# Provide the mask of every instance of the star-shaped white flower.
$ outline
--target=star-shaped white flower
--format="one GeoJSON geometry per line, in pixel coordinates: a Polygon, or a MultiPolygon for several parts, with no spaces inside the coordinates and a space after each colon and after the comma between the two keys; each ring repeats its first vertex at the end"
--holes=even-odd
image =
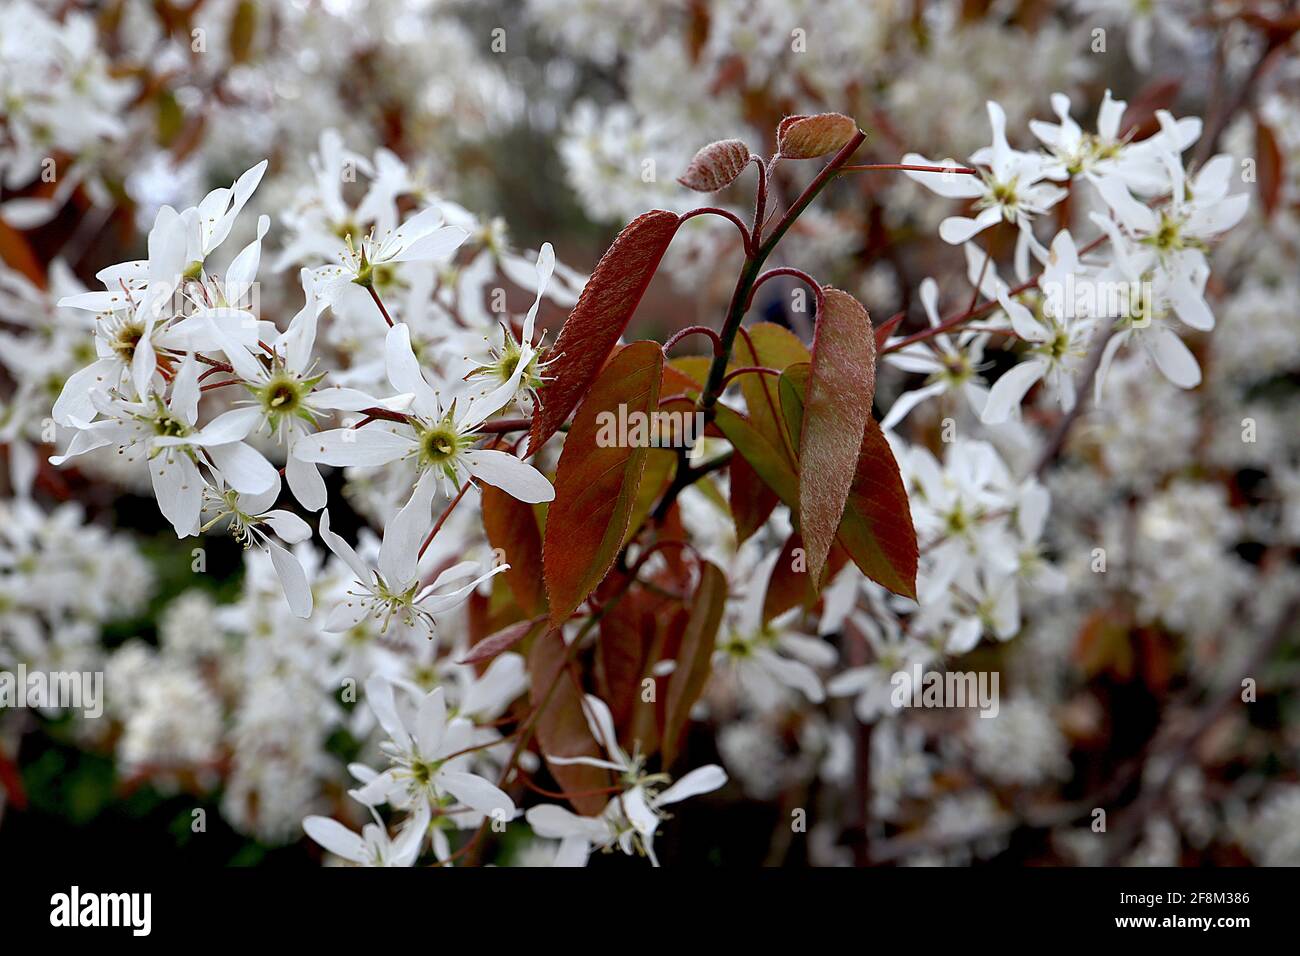
{"type": "Polygon", "coordinates": [[[366,683],[367,700],[388,737],[380,749],[390,758],[391,766],[351,794],[369,807],[386,802],[418,806],[422,803],[441,806],[447,796],[481,813],[511,819],[516,813],[515,805],[508,795],[487,780],[467,771],[471,755],[459,753],[470,745],[473,727],[470,721],[459,717],[449,718],[442,688],[436,688],[421,700],[413,719],[404,717],[393,694],[393,685],[385,678],[373,676],[366,683]]]}
{"type": "Polygon", "coordinates": [[[498,565],[482,573],[479,562],[469,561],[461,562],[442,572],[428,585],[423,584],[418,568],[422,544],[432,524],[430,513],[435,487],[432,475],[426,474],[420,479],[411,498],[386,527],[378,558],[378,569],[370,569],[347,542],[330,529],[328,510],[321,513],[320,533],[327,546],[354,571],[356,580],[344,599],[334,608],[326,622],[325,629],[331,632],[348,631],[369,616],[379,620],[384,630],[395,619],[410,627],[421,626],[432,638],[435,628],[435,616],[463,604],[478,584],[508,569],[509,565],[498,565]],[[449,591],[438,589],[473,578],[449,591]]]}
{"type": "Polygon", "coordinates": [[[451,490],[471,477],[480,479],[527,503],[553,501],[555,489],[533,466],[508,453],[492,449],[474,449],[479,427],[511,396],[501,390],[461,396],[445,407],[434,389],[425,380],[411,346],[408,327],[401,322],[388,332],[386,344],[386,365],[389,381],[397,392],[413,396],[406,423],[375,422],[363,428],[327,430],[296,443],[296,454],[306,461],[339,466],[377,466],[400,460],[410,462],[420,476],[434,474],[451,490]]]}

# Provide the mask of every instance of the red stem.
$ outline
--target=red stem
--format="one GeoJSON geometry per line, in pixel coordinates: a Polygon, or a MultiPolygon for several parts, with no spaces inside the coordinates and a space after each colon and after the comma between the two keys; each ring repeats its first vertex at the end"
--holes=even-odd
{"type": "Polygon", "coordinates": [[[967,167],[959,167],[903,164],[863,164],[859,165],[849,165],[841,167],[840,172],[900,171],[911,171],[943,174],[948,173],[971,175],[979,175],[979,170],[967,167]]]}

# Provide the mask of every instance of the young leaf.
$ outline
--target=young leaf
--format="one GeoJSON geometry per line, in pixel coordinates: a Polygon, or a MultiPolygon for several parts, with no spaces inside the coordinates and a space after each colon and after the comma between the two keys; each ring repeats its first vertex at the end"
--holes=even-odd
{"type": "Polygon", "coordinates": [[[568,651],[559,630],[548,630],[535,641],[529,655],[530,703],[534,709],[542,708],[536,719],[536,735],[550,772],[579,813],[590,816],[600,813],[608,800],[604,796],[588,792],[609,786],[608,771],[587,765],[552,763],[549,758],[586,756],[604,759],[605,755],[592,735],[583,710],[583,696],[572,674],[563,672],[568,651]],[[553,684],[555,690],[545,700],[553,684]]]}
{"type": "MultiPolygon", "coordinates": [[[[791,365],[808,362],[810,358],[807,347],[790,331],[773,323],[763,322],[746,329],[747,336],[742,336],[736,341],[734,367],[757,366],[782,371],[791,365]]],[[[783,432],[777,389],[777,378],[761,373],[747,373],[737,378],[745,399],[750,420],[756,429],[785,456],[787,461],[793,466],[794,459],[783,432]]]]}
{"type": "Polygon", "coordinates": [[[796,514],[798,510],[798,477],[786,454],[756,429],[748,418],[719,402],[715,407],[715,423],[735,449],[737,454],[744,457],[767,486],[796,514]]]}
{"type": "Polygon", "coordinates": [[[712,192],[723,189],[736,179],[748,164],[751,153],[747,145],[742,140],[732,139],[712,143],[700,149],[692,159],[685,172],[678,180],[680,184],[695,191],[712,192]]]}
{"type": "Polygon", "coordinates": [[[231,16],[228,34],[228,47],[232,61],[236,63],[244,63],[250,58],[258,22],[258,14],[257,5],[251,0],[240,0],[231,16]]]}
{"type": "Polygon", "coordinates": [[[592,385],[640,301],[681,221],[676,214],[658,209],[638,217],[623,230],[598,263],[548,355],[556,357],[547,372],[551,380],[539,391],[540,405],[535,414],[528,444],[529,454],[537,452],[567,418],[592,385]]]}
{"type": "Polygon", "coordinates": [[[701,565],[700,579],[690,603],[690,612],[677,657],[677,665],[669,682],[662,743],[664,767],[670,766],[675,756],[677,746],[691,709],[700,696],[711,672],[711,661],[728,594],[728,582],[722,571],[709,561],[701,565]]]}
{"type": "MultiPolygon", "coordinates": [[[[837,533],[836,541],[867,577],[896,593],[915,599],[918,549],[905,486],[888,442],[875,419],[867,419],[851,486],[837,533]]],[[[799,433],[803,416],[803,397],[809,373],[808,365],[795,365],[786,370],[779,383],[783,411],[788,429],[793,436],[799,433]]],[[[833,550],[830,565],[834,567],[833,550]]]]}
{"type": "Polygon", "coordinates": [[[621,349],[605,368],[578,409],[564,445],[556,473],[556,497],[549,507],[543,549],[544,576],[551,603],[551,621],[557,625],[565,620],[606,576],[628,531],[649,448],[628,446],[633,435],[616,435],[609,444],[610,421],[632,422],[634,414],[650,415],[657,409],[663,361],[661,347],[655,342],[638,342],[621,349]]]}
{"type": "Polygon", "coordinates": [[[887,439],[873,418],[865,429],[852,485],[838,532],[838,541],[866,576],[894,593],[915,599],[918,547],[907,494],[898,466],[887,439]]]}
{"type": "MultiPolygon", "coordinates": [[[[688,394],[693,393],[697,395],[702,391],[704,382],[706,381],[711,361],[711,357],[699,355],[688,355],[672,359],[669,364],[674,382],[680,384],[680,390],[688,394]]],[[[666,368],[665,379],[665,387],[668,387],[670,376],[666,368]]],[[[674,386],[674,392],[679,389],[674,386]]]]}
{"type": "Polygon", "coordinates": [[[627,593],[602,616],[599,625],[599,640],[596,646],[595,675],[600,696],[610,707],[616,726],[625,726],[637,702],[641,679],[645,669],[647,648],[653,636],[654,618],[647,614],[643,591],[636,589],[627,593]]]}
{"type": "Polygon", "coordinates": [[[628,543],[651,513],[653,506],[667,489],[676,470],[677,454],[673,450],[661,448],[650,448],[647,455],[646,463],[623,543],[624,547],[628,543]]]}
{"type": "Polygon", "coordinates": [[[736,529],[738,543],[744,542],[765,523],[779,500],[777,496],[762,480],[747,459],[742,454],[735,454],[729,465],[729,503],[736,529]]]}
{"type": "Polygon", "coordinates": [[[472,645],[464,657],[459,660],[460,664],[472,664],[491,659],[511,648],[522,641],[545,621],[544,616],[535,619],[516,622],[472,645]]]}
{"type": "Polygon", "coordinates": [[[838,113],[825,113],[813,115],[796,115],[787,117],[779,124],[777,134],[777,155],[785,159],[809,159],[835,152],[845,145],[857,132],[857,125],[853,119],[838,113]]]}
{"type": "Polygon", "coordinates": [[[509,568],[504,574],[516,601],[525,614],[532,616],[545,612],[546,598],[540,575],[542,564],[542,541],[535,514],[531,506],[484,482],[482,486],[482,508],[484,528],[492,548],[501,552],[509,568]]]}
{"type": "Polygon", "coordinates": [[[815,581],[819,580],[829,550],[835,536],[854,477],[855,468],[874,397],[875,346],[868,312],[850,294],[826,286],[824,314],[818,315],[799,440],[800,529],[807,548],[809,571],[815,581]]]}
{"type": "Polygon", "coordinates": [[[819,590],[847,563],[848,557],[841,546],[832,547],[822,579],[816,588],[806,566],[806,551],[799,533],[793,531],[784,544],[767,584],[763,604],[762,619],[765,623],[796,606],[811,608],[816,604],[819,590]]]}
{"type": "Polygon", "coordinates": [[[1284,159],[1276,137],[1271,127],[1257,118],[1255,132],[1257,163],[1257,187],[1266,218],[1272,218],[1281,197],[1282,186],[1285,180],[1284,159]]]}

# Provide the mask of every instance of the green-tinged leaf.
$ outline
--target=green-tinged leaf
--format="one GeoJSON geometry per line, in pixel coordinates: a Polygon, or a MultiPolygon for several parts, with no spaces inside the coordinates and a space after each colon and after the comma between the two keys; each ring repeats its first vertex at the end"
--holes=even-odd
{"type": "MultiPolygon", "coordinates": [[[[867,577],[896,593],[915,599],[918,549],[906,490],[896,461],[886,438],[874,419],[867,419],[851,485],[835,540],[867,577]]],[[[793,366],[783,373],[780,388],[788,431],[797,433],[803,416],[802,395],[808,375],[808,366],[793,366]]]]}
{"type": "Polygon", "coordinates": [[[549,382],[539,391],[540,405],[534,417],[528,447],[530,455],[538,451],[578,405],[593,384],[640,301],[680,223],[678,215],[658,209],[638,217],[623,230],[598,263],[548,355],[555,359],[548,369],[549,382]]]}
{"type": "Polygon", "coordinates": [[[178,139],[185,125],[185,113],[175,95],[169,89],[158,92],[155,100],[158,143],[165,148],[170,146],[178,139]]]}
{"type": "Polygon", "coordinates": [[[711,359],[706,356],[687,355],[672,359],[669,364],[670,368],[684,377],[689,382],[684,382],[682,390],[688,392],[693,388],[696,393],[701,391],[708,375],[711,359]]]}
{"type": "Polygon", "coordinates": [[[807,362],[791,366],[784,371],[778,382],[779,401],[785,429],[796,455],[799,451],[799,443],[803,420],[803,403],[811,367],[807,362]]]}
{"type": "Polygon", "coordinates": [[[773,445],[771,441],[759,432],[746,417],[719,402],[715,407],[715,424],[735,449],[736,453],[744,457],[767,486],[797,515],[798,509],[798,478],[785,453],[773,445]]]}
{"type": "Polygon", "coordinates": [[[578,812],[585,815],[596,815],[605,807],[608,797],[588,792],[609,786],[608,770],[579,764],[557,764],[549,758],[587,756],[605,759],[605,755],[592,735],[583,710],[583,697],[572,664],[568,665],[569,673],[565,673],[568,649],[558,630],[548,630],[534,642],[528,661],[531,706],[539,712],[535,724],[537,738],[550,772],[578,812]]]}
{"type": "Polygon", "coordinates": [[[700,579],[690,603],[689,617],[681,641],[676,667],[669,681],[662,742],[664,766],[671,766],[691,709],[699,698],[711,673],[711,661],[728,594],[728,584],[725,574],[714,564],[705,561],[701,566],[700,579]]]}
{"type": "Polygon", "coordinates": [[[257,26],[258,15],[257,6],[252,0],[241,0],[236,6],[231,18],[228,39],[228,45],[232,62],[242,63],[247,61],[251,53],[257,26]]]}
{"type": "Polygon", "coordinates": [[[852,482],[866,423],[870,419],[874,395],[875,361],[874,337],[868,313],[851,294],[825,286],[823,314],[818,314],[799,439],[799,476],[801,493],[799,500],[800,529],[807,551],[810,574],[818,581],[837,531],[852,482]]]}
{"type": "Polygon", "coordinates": [[[624,348],[609,362],[578,409],[564,445],[555,479],[556,497],[549,507],[543,547],[544,578],[550,598],[552,622],[557,625],[566,619],[609,572],[629,528],[649,448],[626,446],[626,436],[617,436],[611,447],[601,447],[602,432],[606,432],[610,414],[617,423],[621,405],[624,409],[623,422],[636,412],[648,416],[657,408],[663,361],[661,347],[655,342],[638,342],[624,348]]]}
{"type": "Polygon", "coordinates": [[[672,450],[660,448],[652,448],[648,450],[645,467],[623,542],[625,546],[642,526],[655,504],[668,487],[676,470],[677,454],[672,450]]]}
{"type": "Polygon", "coordinates": [[[857,126],[853,118],[837,113],[822,113],[824,114],[788,116],[779,123],[777,134],[777,153],[783,159],[802,159],[815,158],[838,150],[851,140],[857,131],[857,126]]]}
{"type": "Polygon", "coordinates": [[[544,613],[546,606],[546,596],[541,577],[542,563],[542,539],[533,507],[484,482],[482,486],[482,510],[484,527],[490,544],[510,567],[504,574],[516,602],[525,614],[532,616],[544,613]]]}
{"type": "MultiPolygon", "coordinates": [[[[742,335],[737,339],[731,365],[732,369],[749,366],[768,367],[780,372],[793,364],[809,362],[810,357],[807,347],[789,330],[772,323],[759,323],[747,329],[748,337],[742,335]]],[[[776,377],[763,373],[751,372],[736,378],[746,402],[748,417],[756,429],[793,464],[794,457],[783,433],[776,377]]]]}

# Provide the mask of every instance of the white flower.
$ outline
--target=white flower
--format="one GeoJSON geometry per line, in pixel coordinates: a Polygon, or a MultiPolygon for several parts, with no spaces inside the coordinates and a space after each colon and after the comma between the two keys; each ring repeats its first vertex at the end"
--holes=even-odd
{"type": "Polygon", "coordinates": [[[278,483],[278,473],[261,454],[243,441],[258,421],[256,409],[242,409],[225,412],[201,428],[195,428],[200,394],[197,365],[192,355],[187,355],[176,375],[167,403],[155,393],[136,403],[95,393],[96,410],[105,417],[93,423],[77,422],[78,430],[65,454],[49,459],[56,467],[71,458],[106,445],[118,445],[120,452],[129,456],[144,451],[159,508],[172,524],[180,538],[197,533],[204,483],[198,467],[201,463],[241,494],[259,495],[278,483]]]}
{"type": "MultiPolygon", "coordinates": [[[[921,627],[921,632],[936,633],[943,625],[947,608],[937,600],[955,579],[970,580],[980,566],[986,564],[1008,573],[1016,567],[1016,542],[994,517],[1009,511],[1013,486],[1007,467],[991,444],[981,441],[959,440],[948,447],[942,467],[929,450],[916,445],[899,455],[899,464],[908,482],[913,521],[925,560],[917,581],[923,594],[918,619],[934,622],[921,627]]],[[[914,626],[909,633],[918,634],[914,626]]]]}
{"type": "MultiPolygon", "coordinates": [[[[1034,384],[1045,379],[1059,396],[1063,407],[1068,411],[1073,407],[1076,399],[1073,370],[1087,354],[1093,327],[1091,316],[1076,316],[1073,306],[1057,309],[1048,307],[1048,301],[1037,316],[1024,305],[1011,299],[1004,292],[999,294],[999,302],[1009,318],[1016,334],[1030,345],[1029,358],[1003,374],[991,387],[981,419],[987,425],[1004,423],[1019,406],[1025,395],[1034,384]]],[[[1083,274],[1072,237],[1063,229],[1053,241],[1048,262],[1040,284],[1045,289],[1073,287],[1074,277],[1083,274]]]]}
{"type": "MultiPolygon", "coordinates": [[[[975,200],[978,214],[974,219],[955,215],[940,223],[940,237],[950,244],[961,244],[1001,220],[1018,225],[1023,243],[1032,243],[1031,220],[1053,206],[1065,196],[1065,190],[1042,181],[1047,177],[1047,162],[1041,154],[1012,150],[1005,136],[1006,114],[996,102],[988,101],[987,108],[993,133],[992,145],[976,151],[970,158],[972,164],[986,166],[989,171],[976,176],[961,174],[907,171],[907,175],[942,196],[975,200]]],[[[901,162],[911,165],[956,165],[950,161],[936,164],[917,154],[906,154],[901,162]]]]}
{"type": "Polygon", "coordinates": [[[320,285],[320,293],[327,303],[333,304],[353,285],[369,288],[387,285],[389,269],[396,264],[418,262],[442,263],[448,261],[469,236],[468,232],[456,226],[444,226],[443,212],[438,208],[430,205],[394,229],[385,231],[377,239],[372,231],[362,240],[359,250],[351,250],[344,256],[342,265],[321,267],[314,272],[320,285]]]}
{"type": "Polygon", "coordinates": [[[145,397],[158,379],[159,352],[205,351],[217,347],[210,331],[214,325],[234,340],[251,345],[258,341],[260,323],[254,314],[237,308],[255,281],[260,261],[261,243],[269,227],[269,217],[260,217],[256,238],[235,257],[221,283],[209,281],[204,272],[204,258],[226,238],[238,214],[256,186],[266,166],[265,161],[242,175],[232,189],[213,190],[200,205],[178,213],[167,205],[160,209],[148,236],[148,259],[124,262],[107,268],[96,274],[106,289],[71,295],[60,300],[60,306],[102,313],[95,346],[101,359],[71,378],[56,407],[55,418],[65,424],[71,416],[86,416],[86,396],[91,389],[117,387],[128,369],[138,396],[145,397]],[[186,289],[196,312],[183,318],[177,312],[187,304],[176,295],[186,289]]]}
{"type": "Polygon", "coordinates": [[[1130,296],[1127,306],[1116,318],[1114,331],[1104,348],[1095,383],[1096,396],[1099,403],[1115,357],[1125,345],[1136,342],[1165,378],[1179,388],[1192,389],[1201,383],[1201,371],[1196,358],[1177,333],[1174,318],[1199,331],[1210,331],[1214,325],[1214,318],[1204,300],[1204,289],[1209,277],[1209,268],[1199,269],[1175,282],[1171,273],[1157,265],[1154,251],[1135,244],[1120,233],[1113,221],[1094,214],[1093,220],[1111,235],[1112,259],[1104,274],[1108,280],[1142,290],[1140,296],[1130,296]]]}
{"type": "Polygon", "coordinates": [[[348,631],[369,616],[381,621],[385,631],[394,618],[409,626],[421,625],[431,637],[435,629],[434,616],[464,604],[479,583],[508,569],[509,565],[499,565],[480,575],[481,565],[472,561],[461,562],[444,571],[428,585],[423,585],[418,569],[422,543],[431,525],[430,510],[435,488],[433,477],[427,474],[420,479],[409,501],[387,525],[379,553],[377,570],[370,569],[347,542],[330,530],[328,511],[322,512],[319,533],[330,549],[356,573],[355,587],[332,611],[325,625],[327,632],[348,631]],[[439,593],[438,588],[473,577],[450,592],[439,593]]]}
{"type": "MultiPolygon", "coordinates": [[[[1125,271],[1143,276],[1155,263],[1168,273],[1168,295],[1180,318],[1194,328],[1213,328],[1213,321],[1200,288],[1209,270],[1205,255],[1209,241],[1236,225],[1249,209],[1248,193],[1228,194],[1234,163],[1229,155],[1214,156],[1188,183],[1180,160],[1171,152],[1162,153],[1171,191],[1169,202],[1157,210],[1135,199],[1123,182],[1116,178],[1103,179],[1097,187],[1123,229],[1136,243],[1135,260],[1125,271]]],[[[1172,120],[1166,113],[1160,117],[1169,137],[1172,120]]]]}
{"type": "Polygon", "coordinates": [[[427,802],[421,802],[402,827],[402,831],[396,839],[392,839],[376,813],[375,822],[364,824],[360,836],[334,819],[316,815],[306,817],[303,821],[303,829],[311,839],[328,851],[349,862],[368,867],[410,867],[418,857],[432,815],[427,802]]]}
{"type": "Polygon", "coordinates": [[[443,688],[436,688],[422,699],[412,721],[403,718],[393,693],[393,685],[385,678],[373,676],[366,683],[367,701],[388,736],[381,748],[393,765],[351,794],[368,807],[384,802],[409,801],[417,807],[422,803],[442,806],[447,795],[480,813],[513,818],[517,809],[509,796],[485,779],[466,771],[470,755],[458,753],[469,746],[473,727],[470,721],[459,717],[448,719],[443,688]]]}
{"type": "Polygon", "coordinates": [[[326,505],[326,489],[315,464],[296,453],[311,436],[317,417],[335,411],[357,411],[374,406],[394,410],[406,406],[410,396],[381,400],[356,389],[340,387],[319,387],[325,373],[316,373],[313,353],[318,317],[324,303],[318,301],[303,269],[306,302],[285,331],[269,345],[270,353],[257,344],[233,340],[214,324],[209,332],[253,397],[251,403],[260,413],[257,428],[266,428],[289,446],[285,475],[296,498],[310,511],[318,511],[326,505]]]}
{"type": "Polygon", "coordinates": [[[618,743],[611,712],[605,702],[592,695],[585,695],[583,709],[590,731],[609,759],[583,756],[566,758],[548,755],[546,759],[553,764],[582,764],[617,772],[623,791],[611,800],[600,817],[581,817],[559,806],[547,805],[530,808],[525,815],[529,824],[539,836],[561,839],[560,856],[571,866],[579,856],[586,857],[580,848],[619,846],[628,856],[640,849],[656,867],[658,862],[653,849],[653,839],[664,816],[662,808],[693,796],[714,791],[726,784],[727,776],[720,766],[711,764],[693,770],[666,789],[660,789],[669,779],[666,774],[646,774],[640,754],[628,755],[618,743]]]}
{"type": "Polygon", "coordinates": [[[1095,183],[1106,177],[1116,177],[1129,188],[1142,194],[1155,194],[1167,188],[1169,181],[1160,155],[1167,151],[1179,154],[1198,139],[1202,128],[1201,120],[1189,117],[1167,125],[1163,131],[1139,142],[1132,142],[1121,134],[1121,123],[1127,102],[1113,99],[1108,88],[1099,109],[1096,134],[1085,133],[1070,116],[1070,100],[1064,93],[1054,93],[1051,98],[1052,107],[1061,123],[1055,124],[1034,120],[1029,121],[1030,130],[1050,151],[1053,161],[1045,168],[1048,178],[1063,180],[1080,174],[1095,183]]]}
{"type": "Polygon", "coordinates": [[[1129,56],[1139,70],[1146,72],[1152,68],[1151,41],[1157,29],[1178,48],[1186,50],[1192,47],[1196,34],[1188,21],[1189,12],[1179,1],[1158,3],[1129,0],[1074,0],[1078,12],[1090,18],[1122,27],[1129,56]]]}
{"type": "Polygon", "coordinates": [[[268,165],[268,161],[264,160],[242,173],[230,188],[219,188],[208,193],[198,206],[187,209],[180,216],[182,222],[186,265],[184,273],[194,278],[200,273],[208,256],[218,248],[229,235],[239,214],[257,187],[268,165]]]}
{"type": "Polygon", "coordinates": [[[502,323],[503,342],[500,350],[493,349],[493,361],[474,370],[472,374],[485,376],[500,383],[495,390],[482,400],[489,406],[504,407],[517,400],[525,414],[531,413],[536,401],[536,391],[545,381],[540,373],[546,364],[538,362],[540,344],[533,345],[535,320],[555,267],[554,251],[550,243],[545,243],[539,252],[536,264],[536,297],[523,322],[520,339],[516,340],[508,327],[502,323]]]}
{"type": "Polygon", "coordinates": [[[386,364],[389,381],[398,392],[414,396],[406,423],[376,422],[359,429],[337,429],[319,433],[295,446],[302,460],[338,466],[377,466],[400,460],[412,462],[421,476],[432,473],[454,487],[471,477],[480,479],[527,503],[544,502],[554,499],[554,486],[535,468],[512,455],[497,450],[471,448],[479,436],[476,430],[508,397],[499,390],[487,396],[471,396],[457,409],[458,399],[445,408],[434,389],[425,380],[411,346],[408,326],[400,323],[389,331],[386,342],[386,364]]]}
{"type": "MultiPolygon", "coordinates": [[[[959,334],[955,344],[948,334],[936,335],[933,340],[933,347],[917,342],[885,356],[885,361],[905,371],[928,375],[927,381],[921,388],[906,392],[898,397],[881,423],[881,429],[891,429],[901,422],[912,409],[929,398],[953,392],[962,392],[977,415],[982,412],[988,396],[988,390],[977,370],[982,358],[987,335],[966,329],[959,334]]],[[[930,326],[937,327],[941,321],[938,311],[938,286],[932,278],[927,277],[920,285],[920,298],[930,326]]]]}
{"type": "Polygon", "coordinates": [[[815,668],[830,668],[838,661],[838,654],[830,644],[816,637],[794,632],[787,626],[800,610],[796,607],[765,623],[763,619],[764,586],[770,578],[780,554],[774,553],[764,559],[753,575],[746,594],[729,605],[727,617],[719,631],[712,662],[716,673],[730,671],[738,682],[747,703],[761,710],[771,710],[790,698],[789,690],[797,691],[813,704],[825,700],[825,690],[815,668]]]}
{"type": "Polygon", "coordinates": [[[296,616],[307,619],[313,610],[313,597],[306,575],[301,565],[291,552],[271,538],[262,527],[270,528],[280,539],[290,544],[297,544],[311,538],[311,527],[298,516],[288,511],[272,508],[281,491],[278,479],[266,492],[254,495],[244,495],[231,488],[225,488],[220,481],[214,487],[207,489],[209,503],[206,509],[214,515],[200,529],[200,534],[224,520],[229,519],[229,533],[246,548],[259,547],[268,553],[290,607],[296,616]]]}

